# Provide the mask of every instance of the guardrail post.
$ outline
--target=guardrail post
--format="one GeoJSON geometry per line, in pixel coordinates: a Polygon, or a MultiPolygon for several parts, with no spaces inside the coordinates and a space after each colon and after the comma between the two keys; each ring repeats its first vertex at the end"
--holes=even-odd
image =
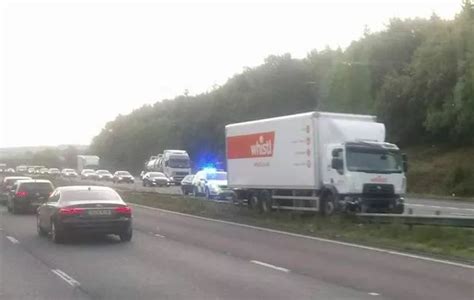
{"type": "Polygon", "coordinates": [[[413,208],[409,208],[408,210],[408,214],[411,215],[413,214],[413,208]]]}
{"type": "Polygon", "coordinates": [[[436,216],[437,215],[441,215],[441,211],[440,210],[436,210],[438,211],[435,211],[436,216]]]}

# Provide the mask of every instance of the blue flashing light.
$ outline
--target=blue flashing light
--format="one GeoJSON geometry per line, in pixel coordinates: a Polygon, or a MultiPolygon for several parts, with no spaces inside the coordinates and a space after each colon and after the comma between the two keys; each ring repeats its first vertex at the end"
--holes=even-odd
{"type": "Polygon", "coordinates": [[[213,167],[205,167],[202,169],[208,173],[216,173],[217,171],[217,169],[213,167]]]}

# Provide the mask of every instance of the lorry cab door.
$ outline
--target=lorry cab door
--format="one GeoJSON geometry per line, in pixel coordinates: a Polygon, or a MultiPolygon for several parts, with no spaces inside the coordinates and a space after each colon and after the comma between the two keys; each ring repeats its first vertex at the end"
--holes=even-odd
{"type": "Polygon", "coordinates": [[[324,161],[323,181],[324,185],[334,186],[338,192],[344,191],[345,181],[345,175],[344,148],[340,145],[329,145],[326,150],[326,153],[324,161]]]}

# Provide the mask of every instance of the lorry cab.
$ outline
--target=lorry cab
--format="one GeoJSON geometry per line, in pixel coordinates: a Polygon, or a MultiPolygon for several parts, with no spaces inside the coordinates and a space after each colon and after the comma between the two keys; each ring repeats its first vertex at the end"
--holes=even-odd
{"type": "Polygon", "coordinates": [[[180,184],[181,180],[187,175],[191,174],[191,169],[190,160],[189,156],[187,152],[183,150],[165,150],[162,157],[160,157],[160,164],[162,167],[163,172],[170,180],[176,184],[180,184]]]}
{"type": "Polygon", "coordinates": [[[403,196],[406,191],[406,178],[405,174],[407,166],[405,157],[396,145],[384,142],[364,141],[356,141],[328,145],[323,160],[322,179],[324,186],[333,190],[337,195],[338,203],[342,208],[364,212],[403,212],[403,196]]]}

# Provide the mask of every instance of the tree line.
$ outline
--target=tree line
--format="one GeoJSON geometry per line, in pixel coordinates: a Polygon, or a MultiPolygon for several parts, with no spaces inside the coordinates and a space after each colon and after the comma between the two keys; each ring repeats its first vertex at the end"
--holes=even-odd
{"type": "Polygon", "coordinates": [[[164,149],[187,149],[196,165],[206,161],[225,161],[224,128],[226,124],[316,110],[377,115],[379,120],[386,124],[388,139],[403,146],[424,143],[467,145],[474,142],[474,25],[474,4],[472,0],[462,0],[460,12],[451,20],[445,20],[433,14],[429,19],[391,19],[385,29],[379,32],[370,32],[367,28],[363,36],[344,50],[327,48],[320,51],[314,50],[302,59],[294,59],[289,54],[267,57],[262,65],[247,69],[231,78],[223,85],[205,93],[194,96],[185,95],[143,106],[127,115],[121,115],[107,124],[93,140],[89,151],[100,156],[105,167],[126,169],[138,171],[149,156],[159,153],[164,149]]]}

